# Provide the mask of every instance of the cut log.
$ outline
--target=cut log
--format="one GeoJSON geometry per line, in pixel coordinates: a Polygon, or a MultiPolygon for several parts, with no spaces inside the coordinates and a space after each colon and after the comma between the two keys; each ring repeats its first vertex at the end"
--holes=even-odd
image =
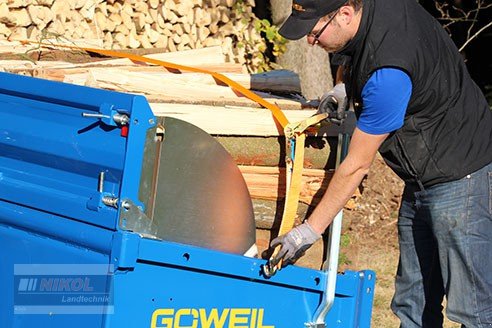
{"type": "Polygon", "coordinates": [[[151,8],[154,9],[158,8],[159,4],[159,0],[150,0],[148,1],[151,8]]]}
{"type": "Polygon", "coordinates": [[[0,36],[9,37],[11,33],[11,31],[5,24],[1,23],[0,24],[0,36]]]}
{"type": "Polygon", "coordinates": [[[14,20],[9,10],[7,3],[3,2],[1,3],[0,4],[0,23],[5,23],[10,25],[11,24],[15,24],[14,21],[14,20]]]}
{"type": "MultiPolygon", "coordinates": [[[[283,214],[283,210],[285,202],[284,199],[274,200],[252,199],[253,208],[256,228],[270,230],[279,228],[283,214]]],[[[297,216],[295,221],[296,225],[302,222],[306,217],[307,219],[310,206],[303,203],[298,204],[297,216]]]]}
{"type": "MultiPolygon", "coordinates": [[[[277,230],[279,229],[283,213],[284,203],[284,199],[276,200],[272,200],[252,199],[256,228],[271,230],[277,230]]],[[[297,216],[295,220],[296,225],[307,219],[314,209],[313,205],[310,206],[301,202],[298,205],[297,216]]],[[[346,210],[354,210],[356,207],[356,198],[351,198],[344,208],[346,210]]],[[[349,217],[345,217],[342,223],[342,231],[344,231],[350,227],[349,217]]]]}
{"type": "Polygon", "coordinates": [[[7,24],[11,24],[16,26],[19,27],[26,27],[32,24],[32,20],[27,10],[25,9],[22,9],[18,10],[11,10],[9,16],[4,18],[3,22],[7,24]]]}
{"type": "MultiPolygon", "coordinates": [[[[280,167],[285,167],[285,137],[279,137],[241,136],[215,136],[216,140],[219,141],[235,160],[236,164],[240,165],[280,167]]],[[[335,168],[336,151],[331,151],[337,147],[337,137],[307,137],[306,142],[303,168],[328,170],[335,168]]]]}
{"type": "MultiPolygon", "coordinates": [[[[265,167],[239,166],[244,178],[252,198],[255,215],[256,226],[259,228],[269,229],[274,228],[279,224],[282,217],[285,197],[285,169],[276,167],[265,167]]],[[[323,196],[333,174],[333,171],[314,170],[304,169],[301,182],[300,200],[297,213],[297,224],[303,221],[310,213],[319,202],[323,196]]],[[[355,210],[357,198],[361,195],[358,188],[344,208],[348,210],[355,210]]]]}
{"type": "MultiPolygon", "coordinates": [[[[285,168],[256,166],[239,166],[241,172],[247,184],[250,194],[253,199],[260,199],[275,200],[285,198],[286,194],[285,181],[285,168]]],[[[333,174],[332,171],[327,171],[315,169],[303,169],[302,176],[299,201],[309,205],[316,205],[321,198],[333,174]]]]}

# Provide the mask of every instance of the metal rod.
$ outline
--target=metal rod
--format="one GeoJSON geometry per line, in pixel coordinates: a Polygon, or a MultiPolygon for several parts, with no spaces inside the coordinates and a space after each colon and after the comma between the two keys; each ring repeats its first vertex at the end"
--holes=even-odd
{"type": "MultiPolygon", "coordinates": [[[[335,292],[338,269],[338,263],[343,215],[343,208],[335,217],[329,228],[329,234],[326,253],[327,254],[327,259],[323,265],[323,269],[327,274],[327,282],[324,297],[314,316],[314,327],[324,327],[326,315],[333,305],[335,297],[335,292]]],[[[336,169],[346,156],[348,152],[348,147],[350,139],[348,133],[339,133],[338,138],[336,169]]]]}
{"type": "Polygon", "coordinates": [[[98,113],[82,113],[83,118],[84,117],[91,118],[110,118],[110,116],[108,115],[106,115],[98,113]]]}
{"type": "Polygon", "coordinates": [[[104,183],[105,175],[104,171],[101,171],[99,175],[98,186],[98,191],[99,193],[103,193],[104,189],[104,183]]]}

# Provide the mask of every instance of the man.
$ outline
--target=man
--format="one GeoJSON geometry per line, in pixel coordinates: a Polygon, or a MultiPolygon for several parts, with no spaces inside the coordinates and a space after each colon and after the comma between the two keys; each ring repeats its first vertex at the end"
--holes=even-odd
{"type": "Polygon", "coordinates": [[[289,39],[299,39],[307,35],[307,41],[334,54],[333,59],[344,65],[344,84],[338,84],[322,101],[321,110],[329,107],[330,103],[343,104],[345,91],[358,119],[347,156],[334,175],[322,200],[309,218],[290,232],[272,241],[272,246],[281,244],[282,248],[274,262],[282,258],[288,263],[296,260],[318,239],[351,196],[367,172],[378,150],[388,165],[406,182],[398,222],[400,256],[392,309],[400,319],[402,327],[442,327],[443,317],[441,304],[445,294],[447,299],[447,316],[465,327],[492,327],[492,114],[483,95],[470,77],[455,45],[440,25],[414,0],[294,0],[292,14],[281,27],[280,34],[289,39]]]}

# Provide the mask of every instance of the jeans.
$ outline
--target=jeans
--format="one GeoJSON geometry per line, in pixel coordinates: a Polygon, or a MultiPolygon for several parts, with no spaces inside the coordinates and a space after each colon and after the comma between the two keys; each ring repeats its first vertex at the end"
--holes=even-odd
{"type": "Polygon", "coordinates": [[[395,286],[395,294],[392,301],[391,308],[400,319],[402,328],[421,327],[443,327],[442,302],[445,295],[447,300],[446,314],[449,319],[459,323],[464,327],[492,327],[492,163],[460,180],[435,185],[422,192],[416,185],[407,184],[404,191],[398,222],[400,256],[395,286]]]}

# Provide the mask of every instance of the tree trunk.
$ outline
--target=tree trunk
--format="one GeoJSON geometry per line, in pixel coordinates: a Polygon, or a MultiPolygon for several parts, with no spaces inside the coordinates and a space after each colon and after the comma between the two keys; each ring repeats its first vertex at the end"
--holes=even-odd
{"type": "MultiPolygon", "coordinates": [[[[319,47],[309,45],[305,37],[296,41],[289,41],[286,52],[278,58],[277,62],[283,67],[299,74],[301,82],[302,94],[308,99],[316,99],[332,88],[333,82],[328,53],[319,47]]],[[[291,13],[292,0],[270,0],[272,20],[273,24],[280,26],[283,22],[291,13]]],[[[266,1],[268,0],[259,0],[256,2],[266,1]]]]}

